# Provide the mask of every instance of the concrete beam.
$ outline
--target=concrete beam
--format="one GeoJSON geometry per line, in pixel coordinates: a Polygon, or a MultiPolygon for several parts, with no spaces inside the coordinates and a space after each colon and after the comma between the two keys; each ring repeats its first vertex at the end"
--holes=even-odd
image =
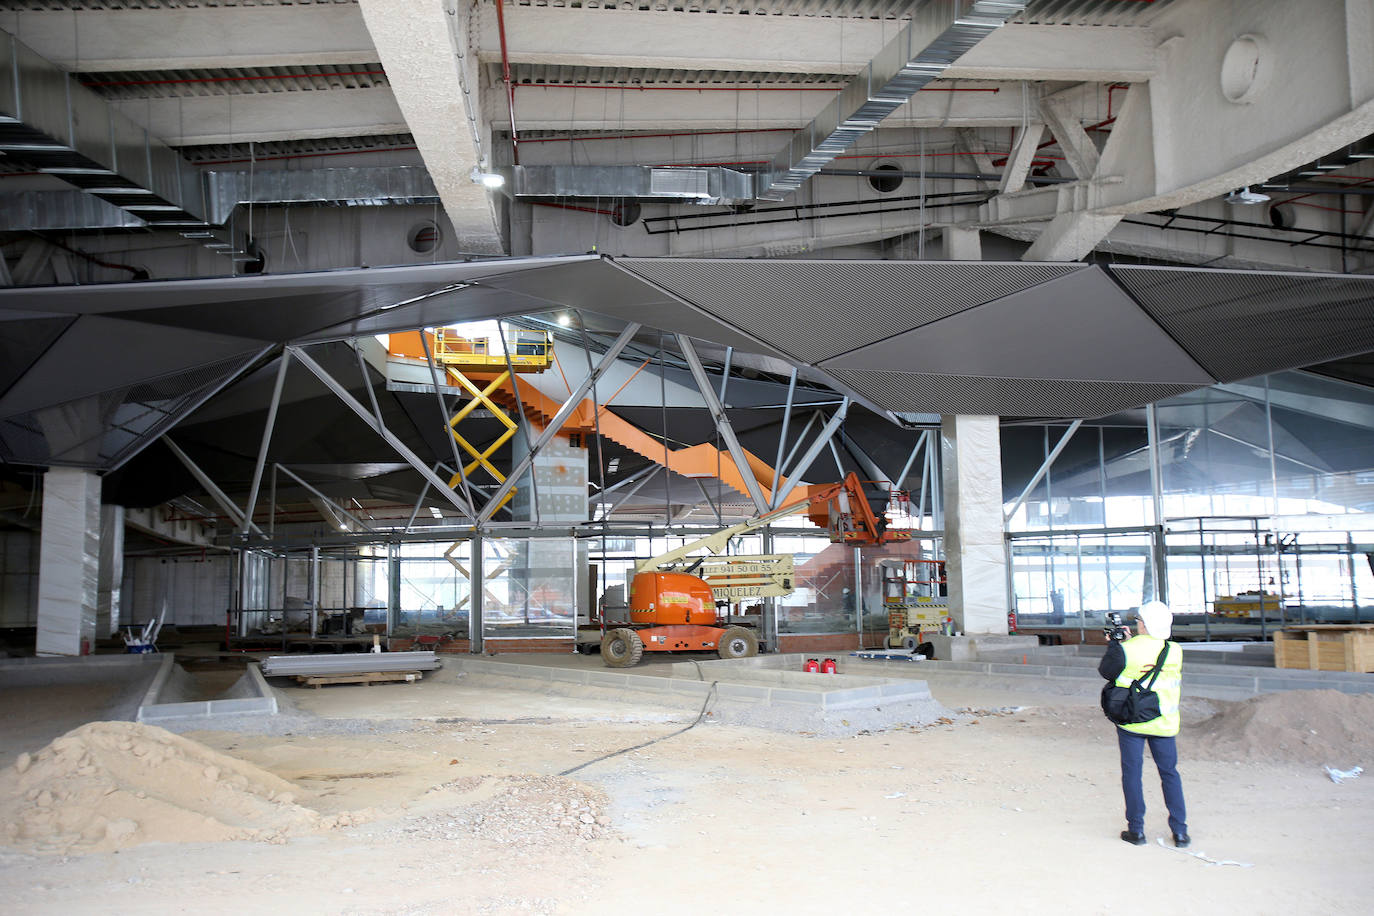
{"type": "MultiPolygon", "coordinates": [[[[513,62],[599,67],[851,74],[858,73],[896,32],[893,22],[817,17],[759,17],[601,8],[568,8],[513,6],[505,12],[508,58],[513,62]]],[[[1149,29],[1108,29],[1010,24],[991,36],[947,71],[948,79],[1130,81],[1147,79],[1154,73],[1154,35],[1149,29]]],[[[477,51],[484,62],[500,61],[500,41],[494,14],[484,5],[477,51]]]]}
{"type": "Polygon", "coordinates": [[[467,38],[473,8],[463,4],[451,9],[439,0],[360,0],[361,10],[391,84],[394,97],[428,169],[464,253],[501,254],[505,249],[489,193],[470,179],[473,167],[494,164],[487,125],[483,122],[478,100],[479,75],[475,55],[469,53],[467,38]]]}
{"type": "MultiPolygon", "coordinates": [[[[566,130],[575,123],[578,130],[637,131],[716,130],[775,128],[797,129],[811,121],[835,96],[837,90],[777,89],[732,91],[616,88],[610,89],[560,88],[520,85],[514,95],[519,130],[566,130]]],[[[882,121],[883,129],[926,127],[1020,127],[1026,119],[1019,83],[990,83],[975,85],[945,80],[933,84],[882,121]]],[[[488,123],[506,124],[509,110],[504,90],[488,89],[481,100],[488,123]]]]}
{"type": "Polygon", "coordinates": [[[202,547],[214,547],[214,527],[212,522],[185,518],[184,513],[167,504],[148,508],[125,508],[125,523],[128,527],[170,542],[202,547]]]}
{"type": "Polygon", "coordinates": [[[1153,193],[1123,199],[1113,208],[1119,212],[1136,213],[1179,207],[1264,180],[1374,133],[1374,77],[1368,57],[1371,33],[1348,35],[1348,15],[1369,20],[1368,2],[1295,4],[1274,0],[1257,0],[1229,7],[1222,16],[1209,4],[1172,4],[1154,24],[1159,33],[1173,36],[1159,47],[1159,72],[1150,82],[1155,174],[1153,193]],[[1229,89],[1236,101],[1228,100],[1220,78],[1224,58],[1239,36],[1259,36],[1253,82],[1241,93],[1242,76],[1229,89]]]}
{"type": "Polygon", "coordinates": [[[228,68],[375,63],[377,56],[357,5],[331,3],[282,6],[190,7],[146,9],[0,12],[0,29],[13,34],[44,57],[69,71],[96,72],[224,67],[228,68]]]}
{"type": "Polygon", "coordinates": [[[114,108],[170,146],[180,146],[405,133],[409,128],[391,88],[385,87],[317,91],[121,100],[111,103],[114,108]]]}

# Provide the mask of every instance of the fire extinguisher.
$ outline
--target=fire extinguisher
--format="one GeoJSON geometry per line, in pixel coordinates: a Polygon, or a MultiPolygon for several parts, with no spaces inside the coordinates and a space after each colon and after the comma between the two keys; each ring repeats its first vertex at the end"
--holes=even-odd
{"type": "Polygon", "coordinates": [[[819,670],[819,665],[817,659],[813,658],[809,658],[804,662],[803,671],[806,673],[817,673],[819,670]]]}
{"type": "Polygon", "coordinates": [[[1014,608],[1008,612],[1007,617],[1008,629],[1010,633],[1015,633],[1017,630],[1017,617],[1016,610],[1014,608]]]}
{"type": "Polygon", "coordinates": [[[821,667],[821,672],[823,673],[832,674],[837,673],[837,665],[835,659],[831,658],[826,658],[821,667]]]}

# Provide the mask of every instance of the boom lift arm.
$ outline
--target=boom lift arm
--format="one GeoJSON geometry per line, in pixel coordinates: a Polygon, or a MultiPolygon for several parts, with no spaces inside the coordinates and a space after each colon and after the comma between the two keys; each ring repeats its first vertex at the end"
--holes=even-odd
{"type": "Polygon", "coordinates": [[[684,561],[701,551],[714,555],[722,553],[734,537],[765,526],[778,519],[805,509],[813,523],[831,530],[833,540],[877,544],[893,540],[909,540],[910,533],[901,529],[888,530],[885,518],[874,513],[857,475],[851,471],[840,483],[809,486],[807,495],[775,510],[747,520],[655,557],[635,563],[634,572],[678,570],[690,564],[684,561]]]}

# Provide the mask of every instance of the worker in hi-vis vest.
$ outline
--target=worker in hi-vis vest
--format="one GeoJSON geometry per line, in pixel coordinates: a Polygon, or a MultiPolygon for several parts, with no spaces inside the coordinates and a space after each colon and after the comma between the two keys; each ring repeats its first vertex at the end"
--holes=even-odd
{"type": "MultiPolygon", "coordinates": [[[[1159,774],[1174,844],[1181,848],[1189,845],[1184,795],[1177,767],[1177,751],[1175,739],[1180,727],[1179,707],[1181,691],[1182,649],[1176,642],[1167,642],[1168,649],[1160,672],[1152,687],[1159,699],[1160,716],[1145,722],[1116,726],[1119,747],[1127,829],[1121,832],[1121,840],[1136,845],[1145,845],[1144,820],[1146,808],[1142,787],[1143,750],[1147,742],[1159,774]]],[[[1131,638],[1110,640],[1098,670],[1102,677],[1128,688],[1133,681],[1150,675],[1171,633],[1173,613],[1163,602],[1151,601],[1138,608],[1136,619],[1141,633],[1131,638]]]]}

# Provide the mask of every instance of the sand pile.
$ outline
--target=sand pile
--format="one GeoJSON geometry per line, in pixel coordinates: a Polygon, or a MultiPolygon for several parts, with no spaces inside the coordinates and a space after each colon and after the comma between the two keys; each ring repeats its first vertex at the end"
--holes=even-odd
{"type": "Polygon", "coordinates": [[[1368,770],[1374,769],[1374,694],[1348,695],[1332,690],[1282,692],[1262,695],[1232,705],[1202,722],[1185,735],[1194,753],[1201,757],[1230,761],[1266,759],[1329,765],[1344,769],[1358,765],[1368,770]]]}
{"type": "Polygon", "coordinates": [[[34,755],[21,754],[14,765],[0,773],[0,841],[40,852],[75,852],[108,851],[150,842],[204,842],[254,838],[266,841],[283,841],[287,835],[335,824],[294,801],[302,794],[297,787],[264,770],[164,730],[131,722],[93,722],[67,733],[34,755]]]}

